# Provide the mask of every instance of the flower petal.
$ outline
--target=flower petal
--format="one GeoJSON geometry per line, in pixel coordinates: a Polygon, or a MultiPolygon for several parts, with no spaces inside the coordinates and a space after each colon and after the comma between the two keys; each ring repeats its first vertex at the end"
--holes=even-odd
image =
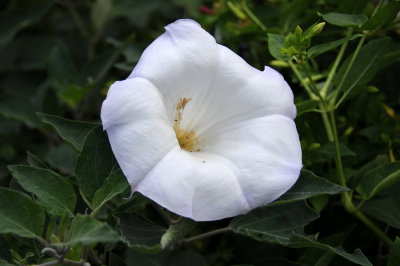
{"type": "Polygon", "coordinates": [[[236,173],[235,167],[232,163],[217,155],[202,153],[192,153],[175,148],[162,159],[159,163],[143,180],[135,189],[155,201],[169,210],[185,217],[189,217],[198,221],[204,221],[215,220],[230,217],[248,212],[250,209],[244,194],[235,177],[236,173]]]}
{"type": "Polygon", "coordinates": [[[257,118],[234,125],[227,126],[216,128],[207,135],[208,140],[207,145],[203,147],[203,151],[219,155],[231,161],[240,171],[237,176],[239,184],[247,197],[249,203],[252,208],[266,204],[276,199],[285,192],[295,183],[299,176],[302,165],[301,161],[302,157],[300,144],[298,134],[293,120],[281,115],[274,115],[261,118],[257,118]]]}
{"type": "Polygon", "coordinates": [[[264,71],[259,71],[248,64],[240,57],[224,46],[219,45],[219,63],[212,84],[208,91],[208,96],[204,98],[203,104],[201,110],[196,110],[196,120],[192,120],[189,126],[200,134],[206,131],[211,127],[222,122],[228,124],[268,115],[278,114],[286,116],[292,119],[296,116],[296,109],[293,99],[293,93],[281,74],[269,67],[265,67],[264,71]]]}
{"type": "Polygon", "coordinates": [[[135,78],[114,83],[109,90],[106,99],[103,103],[101,113],[102,124],[108,135],[113,152],[122,170],[127,177],[130,184],[136,184],[152,169],[165,154],[175,146],[179,147],[175,133],[171,127],[159,92],[151,83],[144,79],[139,78],[135,78]]]}
{"type": "MultiPolygon", "coordinates": [[[[215,40],[210,34],[203,30],[197,22],[187,19],[181,19],[166,26],[166,32],[160,36],[145,50],[136,66],[131,74],[128,78],[141,77],[145,78],[152,82],[160,91],[164,98],[169,117],[173,119],[175,112],[175,108],[180,99],[184,97],[189,98],[198,98],[197,96],[203,89],[208,87],[215,72],[218,59],[218,49],[215,40]]],[[[191,109],[194,104],[189,104],[191,109]]]]}

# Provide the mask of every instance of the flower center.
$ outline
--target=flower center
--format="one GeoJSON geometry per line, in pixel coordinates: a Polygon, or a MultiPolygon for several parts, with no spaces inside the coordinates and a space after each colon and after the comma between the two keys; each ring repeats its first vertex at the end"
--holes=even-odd
{"type": "Polygon", "coordinates": [[[198,146],[198,140],[196,136],[196,134],[194,130],[186,130],[181,128],[181,123],[183,116],[183,111],[188,102],[189,102],[193,99],[191,98],[181,98],[178,103],[176,107],[176,113],[173,125],[174,131],[175,131],[178,142],[181,148],[187,151],[192,152],[200,151],[199,147],[198,146]]]}

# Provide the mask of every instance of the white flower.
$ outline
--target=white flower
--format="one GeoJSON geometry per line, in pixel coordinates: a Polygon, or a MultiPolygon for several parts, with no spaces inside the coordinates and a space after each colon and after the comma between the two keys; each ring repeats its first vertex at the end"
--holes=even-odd
{"type": "Polygon", "coordinates": [[[215,220],[243,214],[254,208],[271,202],[288,190],[297,180],[302,165],[299,138],[294,121],[296,110],[291,89],[279,73],[267,66],[263,72],[253,68],[229,49],[216,43],[215,39],[193,20],[179,20],[165,27],[167,31],[157,38],[145,51],[128,79],[114,83],[109,90],[101,111],[102,124],[107,133],[115,155],[134,192],[138,191],[172,212],[199,221],[215,220]]]}

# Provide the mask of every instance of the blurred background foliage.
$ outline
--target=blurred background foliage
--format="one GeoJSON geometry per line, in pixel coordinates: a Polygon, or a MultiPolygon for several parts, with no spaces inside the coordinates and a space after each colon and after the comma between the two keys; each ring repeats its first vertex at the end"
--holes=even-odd
{"type": "MultiPolygon", "coordinates": [[[[36,114],[43,113],[86,122],[99,122],[100,107],[109,87],[114,81],[124,79],[129,75],[146,47],[164,31],[163,27],[179,18],[191,18],[196,20],[221,43],[237,53],[253,66],[261,70],[268,64],[280,71],[293,89],[299,113],[296,122],[302,142],[304,167],[336,184],[335,149],[328,140],[318,112],[313,112],[315,107],[287,63],[272,56],[268,48],[268,33],[288,36],[299,24],[304,30],[315,23],[330,20],[318,15],[333,12],[364,15],[367,19],[373,12],[379,1],[295,0],[214,1],[192,0],[10,0],[0,2],[0,186],[25,191],[6,167],[10,165],[30,163],[47,167],[60,174],[74,178],[78,154],[83,146],[66,145],[51,126],[51,117],[36,114]]],[[[400,63],[399,58],[400,24],[396,15],[399,10],[398,2],[390,5],[382,16],[381,23],[370,31],[351,76],[360,77],[354,90],[349,94],[336,113],[345,176],[349,186],[356,187],[360,179],[370,170],[389,162],[395,162],[400,155],[400,94],[399,83],[400,63]],[[383,42],[374,42],[385,36],[390,39],[382,51],[383,42]],[[375,56],[382,60],[369,60],[375,56]]],[[[294,249],[231,234],[227,234],[191,243],[173,252],[163,252],[153,256],[143,254],[152,252],[134,252],[122,243],[97,247],[91,264],[128,265],[224,265],[238,264],[261,265],[352,265],[349,261],[328,251],[312,248],[294,249]]],[[[388,251],[374,234],[341,206],[340,196],[321,195],[308,199],[321,217],[307,225],[306,232],[318,233],[322,242],[335,246],[341,245],[350,252],[359,247],[374,265],[385,265],[388,260],[388,251]]],[[[400,233],[400,187],[398,181],[382,194],[361,206],[392,239],[400,233]]],[[[40,250],[35,242],[8,234],[0,237],[0,258],[22,265],[39,262],[40,250]]],[[[327,76],[339,48],[335,48],[309,60],[311,77],[317,84],[327,76]]],[[[139,209],[156,224],[164,223],[147,200],[139,196],[124,204],[117,200],[118,210],[139,209]]],[[[323,31],[312,39],[311,46],[337,40],[344,37],[349,27],[340,27],[327,23],[323,31]]],[[[225,226],[226,220],[210,223],[201,223],[192,231],[193,235],[225,226]]],[[[78,196],[76,212],[85,213],[85,200],[78,196]]],[[[357,45],[357,41],[350,41],[344,58],[349,58],[357,45]]],[[[98,214],[113,226],[116,222],[103,211],[98,214]]],[[[74,257],[71,250],[69,256],[74,257]]]]}

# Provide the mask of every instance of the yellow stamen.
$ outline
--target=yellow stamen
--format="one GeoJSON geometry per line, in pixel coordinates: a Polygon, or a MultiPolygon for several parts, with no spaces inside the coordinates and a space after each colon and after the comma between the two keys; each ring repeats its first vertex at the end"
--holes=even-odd
{"type": "Polygon", "coordinates": [[[183,111],[188,102],[189,102],[193,99],[191,98],[181,98],[178,103],[176,107],[176,114],[173,125],[173,128],[176,134],[177,139],[179,144],[181,148],[187,151],[193,152],[196,151],[200,151],[199,147],[198,146],[198,139],[196,138],[196,134],[194,130],[189,131],[180,128],[180,124],[182,120],[183,116],[183,111]]]}

